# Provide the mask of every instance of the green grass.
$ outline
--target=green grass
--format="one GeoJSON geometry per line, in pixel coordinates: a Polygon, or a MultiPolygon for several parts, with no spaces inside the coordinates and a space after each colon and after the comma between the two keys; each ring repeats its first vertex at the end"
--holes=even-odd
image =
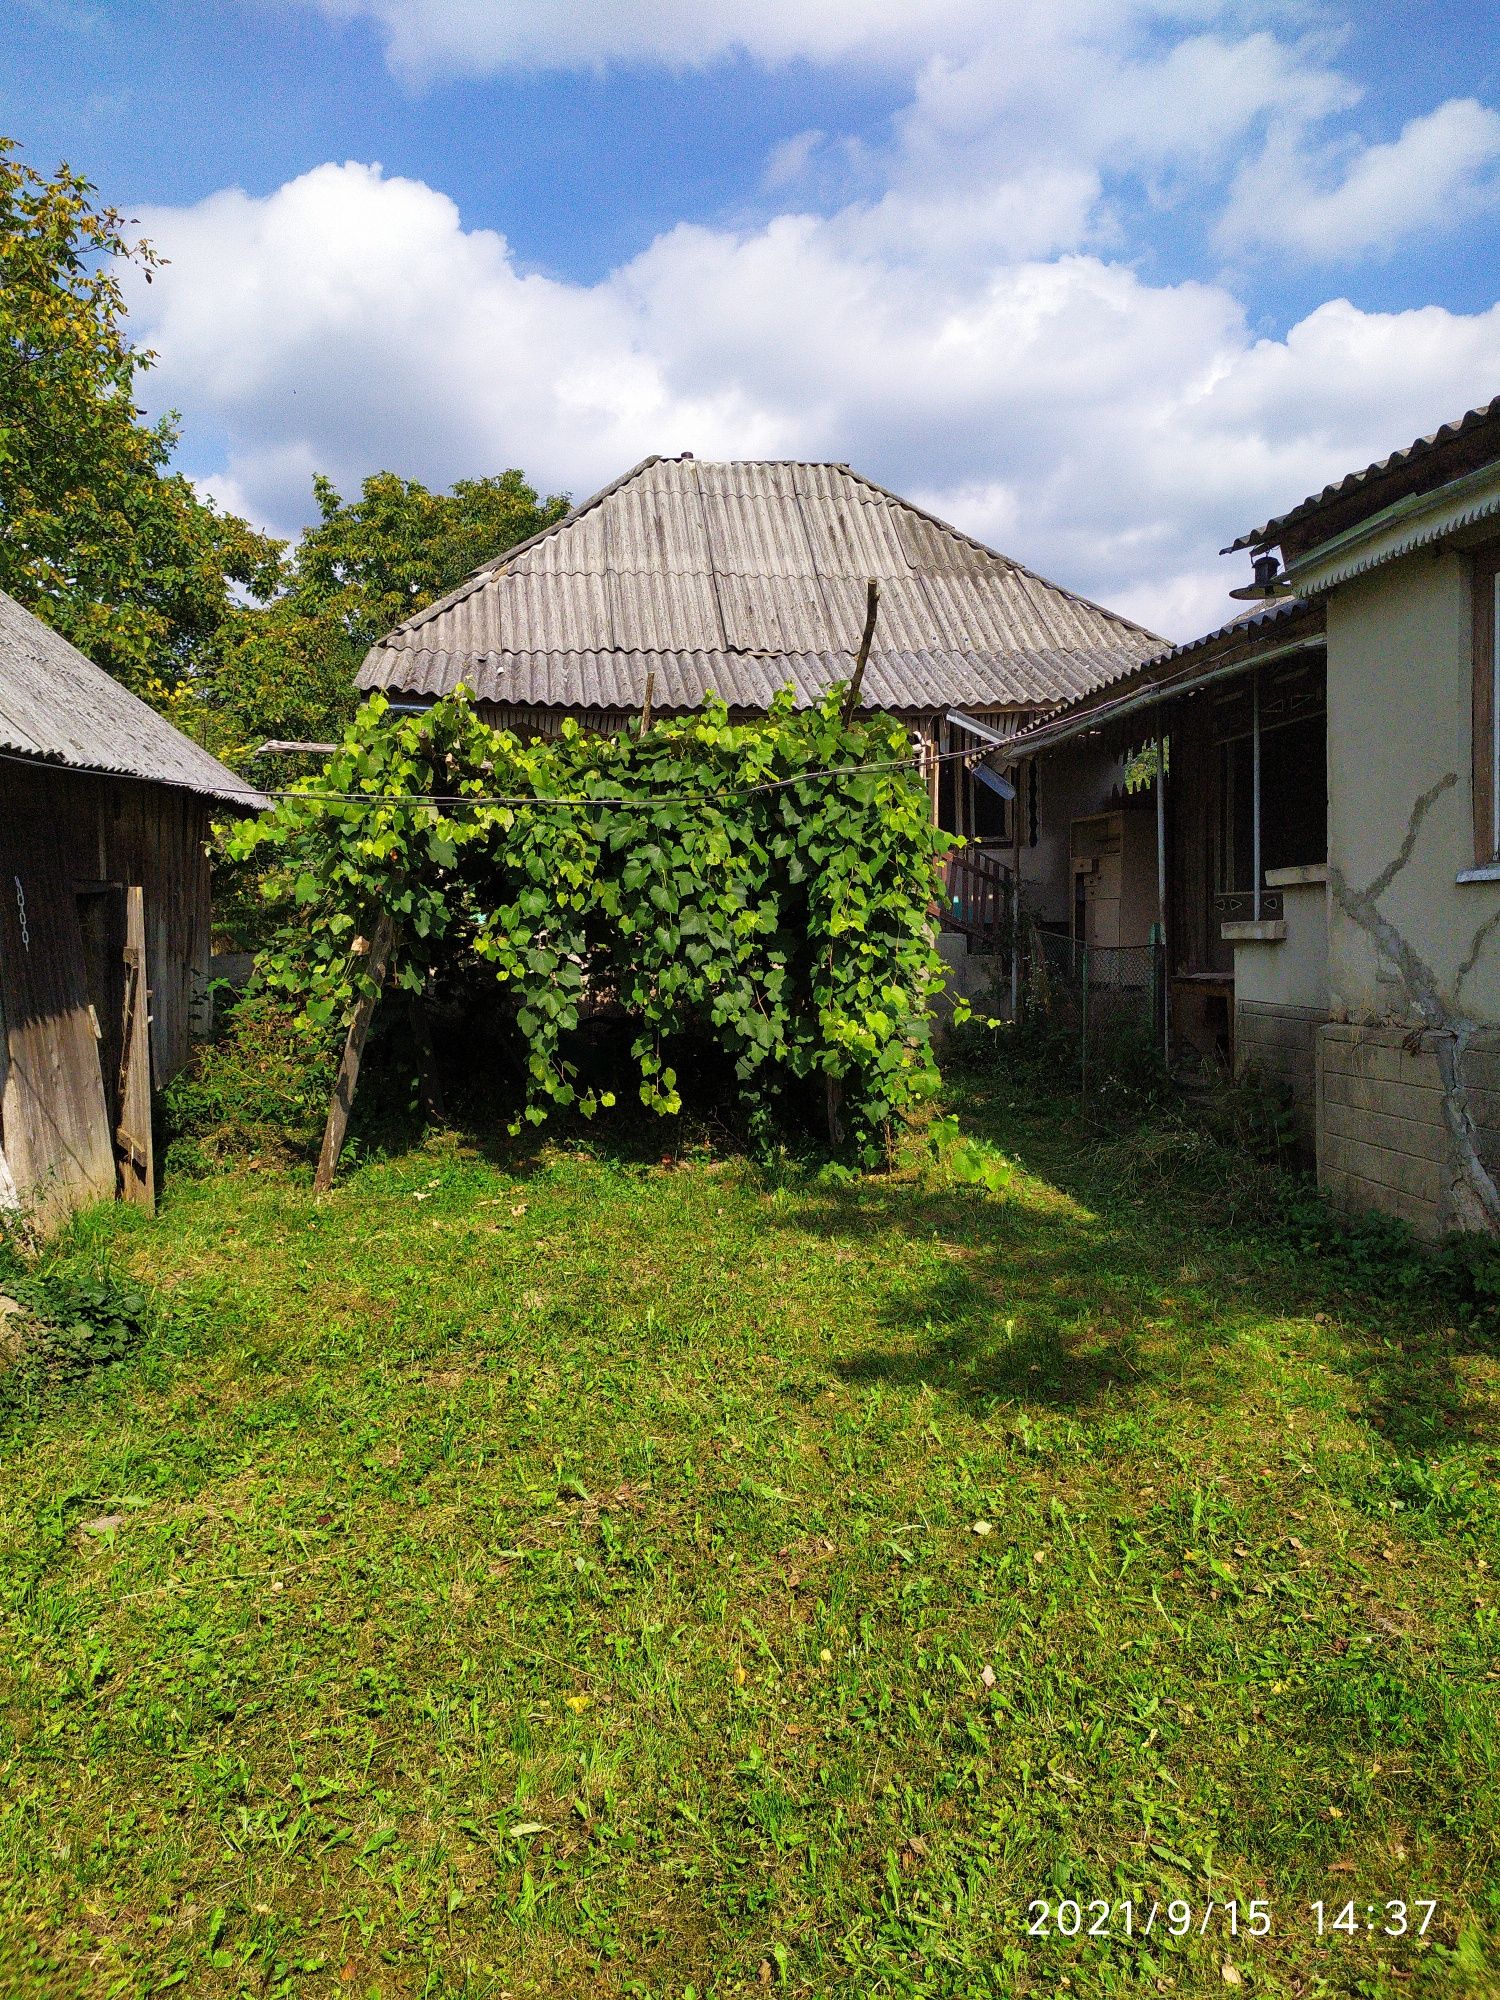
{"type": "Polygon", "coordinates": [[[98,1211],[63,1246],[62,1271],[108,1263],[154,1289],[155,1318],[132,1355],[11,1415],[0,1461],[0,1993],[19,1994],[697,1995],[1330,1994],[1500,1993],[1497,1389],[1494,1349],[1447,1314],[1223,1221],[1224,1202],[1065,1121],[974,1100],[966,1121],[1005,1155],[986,1187],[949,1185],[918,1153],[896,1177],[840,1184],[699,1154],[672,1166],[555,1150],[533,1160],[450,1139],[357,1168],[320,1204],[302,1176],[266,1167],[173,1185],[156,1219],[98,1211]],[[1424,1941],[1316,1936],[1310,1905],[1437,1899],[1424,1941]],[[1031,1899],[1136,1902],[1134,1939],[1029,1937],[1031,1899]],[[1207,1906],[1266,1899],[1271,1935],[1233,1938],[1207,1906]],[[1192,1935],[1138,1934],[1152,1902],[1191,1905],[1192,1935]]]}

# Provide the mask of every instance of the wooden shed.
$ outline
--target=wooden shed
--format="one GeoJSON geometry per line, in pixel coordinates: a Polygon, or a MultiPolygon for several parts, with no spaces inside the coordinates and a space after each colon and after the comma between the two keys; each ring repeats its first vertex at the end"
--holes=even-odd
{"type": "Polygon", "coordinates": [[[119,1193],[148,1204],[152,1201],[151,1116],[153,1094],[186,1063],[207,990],[210,950],[209,825],[227,809],[254,810],[266,803],[260,795],[8,596],[0,592],[0,1205],[22,1209],[44,1229],[83,1203],[119,1193]]]}

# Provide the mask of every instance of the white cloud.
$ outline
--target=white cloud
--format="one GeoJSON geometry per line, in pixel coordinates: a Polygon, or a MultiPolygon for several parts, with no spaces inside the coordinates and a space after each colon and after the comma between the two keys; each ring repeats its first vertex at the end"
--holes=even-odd
{"type": "Polygon", "coordinates": [[[1295,250],[1315,259],[1336,260],[1369,251],[1386,251],[1419,233],[1449,231],[1480,205],[1500,199],[1500,114],[1472,99],[1455,99],[1408,123],[1394,142],[1308,148],[1295,130],[1277,129],[1260,157],[1240,170],[1219,230],[1225,244],[1295,250]]]}
{"type": "Polygon", "coordinates": [[[800,57],[819,61],[918,55],[948,34],[965,39],[995,15],[987,0],[712,0],[471,0],[305,0],[336,19],[370,19],[385,38],[393,69],[417,81],[440,75],[486,75],[511,66],[575,68],[644,60],[688,68],[741,52],[771,62],[800,57]]]}
{"type": "Polygon", "coordinates": [[[914,243],[1015,256],[1121,244],[1128,220],[1188,201],[1227,203],[1216,236],[1231,251],[1263,244],[1315,260],[1358,256],[1450,222],[1490,196],[1500,144],[1500,115],[1472,100],[1454,101],[1411,123],[1394,143],[1369,145],[1331,123],[1358,106],[1361,90],[1332,60],[1339,41],[1326,8],[1301,0],[713,0],[283,0],[375,26],[393,68],[416,84],[514,69],[588,69],[631,64],[699,68],[737,56],[763,63],[875,64],[910,80],[910,97],[883,143],[806,131],[788,135],[769,152],[762,193],[837,188],[844,203],[861,200],[888,246],[914,243]]]}
{"type": "Polygon", "coordinates": [[[464,228],[453,202],[427,186],[358,165],[323,166],[260,199],[229,190],[191,208],[141,218],[171,263],[133,302],[142,337],[162,355],[153,392],[229,442],[208,483],[262,520],[291,529],[309,512],[308,474],[316,466],[347,488],[381,465],[438,483],[519,463],[540,484],[585,494],[650,451],[845,458],[1049,574],[1183,636],[1219,620],[1238,569],[1216,573],[1211,555],[1232,533],[1493,393],[1500,382],[1500,312],[1367,314],[1340,300],[1317,309],[1280,340],[1253,337],[1237,298],[1217,284],[1155,285],[1098,255],[923,257],[919,243],[891,244],[888,209],[785,216],[743,232],[679,226],[599,284],[577,285],[522,272],[502,236],[464,228]]]}

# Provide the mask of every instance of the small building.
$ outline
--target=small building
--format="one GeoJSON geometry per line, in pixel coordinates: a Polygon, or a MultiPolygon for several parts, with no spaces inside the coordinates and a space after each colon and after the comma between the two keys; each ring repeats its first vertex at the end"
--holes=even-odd
{"type": "MultiPolygon", "coordinates": [[[[1254,556],[1265,600],[1254,612],[1064,707],[1011,746],[1023,788],[1062,807],[1108,788],[1140,753],[1165,744],[1165,776],[1152,790],[1162,841],[1155,904],[1165,940],[1173,1052],[1270,1077],[1283,1087],[1324,1186],[1344,1205],[1386,1210],[1431,1236],[1457,1229],[1500,1230],[1500,654],[1500,400],[1323,490],[1234,543],[1254,556]]],[[[1020,854],[1024,901],[1058,901],[1058,828],[1020,854]]]]}
{"type": "Polygon", "coordinates": [[[804,706],[850,676],[866,619],[868,582],[878,584],[878,616],[862,688],[862,705],[906,720],[926,764],[935,821],[969,842],[951,864],[947,925],[985,944],[1006,928],[1012,826],[998,748],[1027,723],[1125,672],[1162,646],[1145,628],[1043,578],[839,463],[704,460],[651,457],[539,535],[498,557],[448,596],[404,622],[368,652],[357,683],[404,704],[425,704],[465,684],[491,722],[526,735],[552,735],[569,715],[587,730],[617,731],[649,701],[654,714],[687,714],[716,693],[738,719],[762,713],[787,684],[804,706]]]}
{"type": "Polygon", "coordinates": [[[123,1194],[150,1203],[152,1095],[185,1065],[204,1002],[211,949],[208,838],[211,817],[265,805],[261,796],[11,598],[0,592],[0,1201],[47,1228],[87,1201],[123,1194]]]}

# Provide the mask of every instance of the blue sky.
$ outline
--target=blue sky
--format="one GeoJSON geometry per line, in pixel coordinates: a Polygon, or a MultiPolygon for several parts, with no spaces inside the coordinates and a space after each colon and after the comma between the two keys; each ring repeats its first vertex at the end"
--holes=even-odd
{"type": "Polygon", "coordinates": [[[44,168],[64,155],[141,220],[173,261],[137,308],[142,334],[161,354],[151,394],[183,413],[183,463],[221,499],[286,532],[305,516],[314,468],[349,484],[381,464],[437,482],[518,462],[544,486],[585,493],[649,450],[843,457],[1037,566],[1181,636],[1217,619],[1234,574],[1215,555],[1229,533],[1500,389],[1500,34],[1493,5],[1445,0],[1342,6],[1305,0],[714,0],[206,0],[174,7],[92,0],[0,0],[0,122],[44,168]]]}

